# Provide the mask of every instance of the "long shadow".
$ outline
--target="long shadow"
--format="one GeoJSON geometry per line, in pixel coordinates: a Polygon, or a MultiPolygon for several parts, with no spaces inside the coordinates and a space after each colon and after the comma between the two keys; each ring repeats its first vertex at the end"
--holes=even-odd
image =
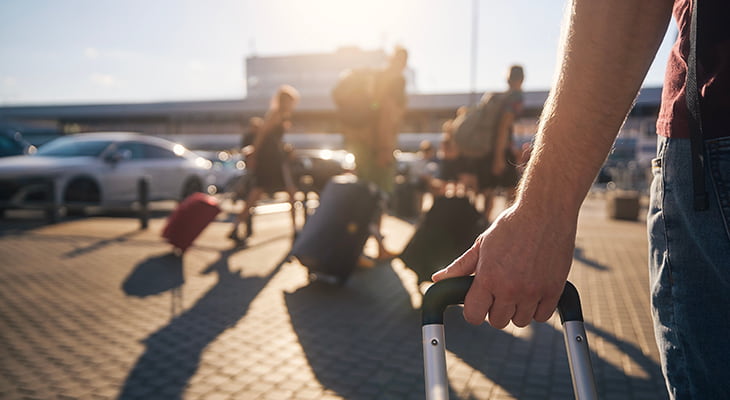
{"type": "Polygon", "coordinates": [[[595,260],[586,257],[584,252],[582,248],[576,247],[574,250],[574,257],[573,255],[574,260],[578,261],[584,264],[589,267],[602,271],[606,271],[610,270],[610,267],[604,264],[602,264],[595,260]]]}
{"type": "Polygon", "coordinates": [[[419,312],[412,307],[410,297],[399,278],[390,266],[380,265],[370,269],[356,269],[344,288],[315,282],[292,293],[285,293],[285,299],[292,324],[312,370],[322,386],[348,399],[406,398],[415,388],[423,392],[419,312]]]}
{"type": "Polygon", "coordinates": [[[135,230],[117,236],[112,238],[98,240],[90,245],[78,248],[63,254],[62,257],[67,258],[72,258],[96,251],[102,250],[103,248],[113,244],[123,243],[132,239],[144,231],[139,230],[135,230]]]}
{"type": "MultiPolygon", "coordinates": [[[[358,270],[344,288],[313,284],[284,295],[292,323],[311,368],[321,385],[345,398],[358,400],[386,398],[422,398],[424,391],[423,362],[421,345],[420,312],[411,306],[409,296],[391,268],[382,266],[369,270],[358,270]]],[[[548,324],[532,323],[530,330],[515,335],[508,331],[494,329],[487,324],[472,327],[463,320],[461,308],[452,306],[445,314],[447,347],[450,354],[449,377],[455,384],[450,389],[450,399],[485,398],[484,390],[494,398],[505,392],[516,398],[574,398],[562,331],[548,324]],[[480,392],[463,392],[463,386],[480,392]]],[[[591,353],[600,398],[667,399],[659,366],[632,344],[620,340],[609,333],[589,326],[588,330],[616,347],[617,351],[631,359],[636,367],[630,377],[623,371],[621,361],[602,359],[595,352],[591,353]]]]}
{"type": "MultiPolygon", "coordinates": [[[[455,307],[447,310],[445,318],[447,349],[477,371],[515,398],[574,398],[562,331],[554,329],[551,325],[532,322],[532,332],[528,335],[515,336],[503,330],[492,329],[487,323],[477,327],[466,324],[463,318],[461,309],[455,307]]],[[[615,357],[613,361],[601,358],[592,349],[591,356],[599,398],[646,399],[667,400],[659,365],[644,354],[632,344],[621,340],[609,333],[587,325],[588,331],[616,346],[620,353],[629,357],[638,368],[628,375],[624,372],[621,357],[615,357]]],[[[474,398],[474,393],[460,393],[457,398],[474,398]]]]}
{"type": "Polygon", "coordinates": [[[122,284],[122,288],[126,295],[140,297],[144,297],[158,294],[181,287],[184,282],[182,258],[171,252],[159,255],[150,257],[142,261],[135,267],[122,284]]]}
{"type": "Polygon", "coordinates": [[[146,349],[130,372],[119,395],[120,399],[142,398],[147,399],[181,399],[187,384],[198,368],[203,350],[228,328],[234,325],[246,314],[251,303],[283,265],[284,261],[280,262],[266,277],[242,277],[239,271],[232,271],[229,262],[230,256],[242,249],[234,248],[220,252],[220,258],[207,267],[203,273],[217,273],[218,279],[215,285],[190,308],[172,319],[170,323],[145,339],[146,349]]]}

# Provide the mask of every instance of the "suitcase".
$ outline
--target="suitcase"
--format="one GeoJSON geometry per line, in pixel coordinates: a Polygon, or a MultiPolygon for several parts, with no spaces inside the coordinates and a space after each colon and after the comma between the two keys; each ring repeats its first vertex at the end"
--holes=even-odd
{"type": "Polygon", "coordinates": [[[467,197],[436,197],[432,206],[418,225],[414,234],[400,255],[400,259],[411,269],[416,272],[419,282],[430,282],[433,273],[450,263],[468,249],[474,242],[478,235],[486,229],[487,223],[467,197]]]}
{"type": "MultiPolygon", "coordinates": [[[[448,381],[446,373],[445,344],[443,313],[448,306],[462,304],[474,278],[473,276],[442,280],[434,284],[428,289],[423,298],[422,315],[422,325],[425,387],[427,400],[448,399],[448,381]]],[[[567,282],[557,307],[562,325],[575,397],[578,400],[590,400],[597,399],[597,395],[579,296],[577,290],[570,282],[567,282]]]]}
{"type": "Polygon", "coordinates": [[[325,186],[320,196],[320,202],[313,214],[309,216],[294,242],[290,256],[296,257],[302,265],[306,266],[310,272],[310,278],[334,281],[339,284],[344,284],[355,267],[370,233],[370,225],[378,215],[380,196],[376,187],[363,181],[352,175],[339,175],[332,178],[325,186]]]}
{"type": "Polygon", "coordinates": [[[419,207],[421,203],[418,198],[423,194],[416,185],[404,179],[396,179],[396,181],[393,189],[391,209],[397,217],[406,218],[411,218],[418,217],[420,213],[419,207]]]}
{"type": "Polygon", "coordinates": [[[215,218],[221,210],[215,197],[202,193],[193,193],[182,201],[173,211],[168,218],[162,234],[165,239],[177,249],[181,252],[185,252],[200,234],[215,218]]]}

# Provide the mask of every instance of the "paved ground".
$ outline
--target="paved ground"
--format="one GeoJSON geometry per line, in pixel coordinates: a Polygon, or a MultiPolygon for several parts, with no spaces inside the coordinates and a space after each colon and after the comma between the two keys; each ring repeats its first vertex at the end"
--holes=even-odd
{"type": "MultiPolygon", "coordinates": [[[[0,399],[423,399],[423,382],[419,311],[421,299],[414,274],[399,260],[370,269],[358,269],[343,289],[308,284],[306,270],[296,262],[285,262],[292,238],[286,212],[256,216],[256,233],[246,248],[233,248],[225,237],[228,227],[223,221],[213,223],[181,260],[170,255],[170,246],[160,239],[165,213],[156,213],[147,230],[139,230],[139,222],[130,216],[98,216],[46,225],[32,215],[19,214],[0,222],[0,399]]],[[[573,270],[570,277],[581,293],[599,394],[604,399],[665,399],[648,309],[645,230],[643,223],[606,220],[602,199],[588,199],[581,216],[573,270]]],[[[497,331],[486,325],[474,327],[464,323],[457,308],[447,312],[448,360],[452,399],[572,399],[572,390],[559,321],[497,331]]],[[[402,249],[415,229],[410,223],[390,217],[384,222],[389,247],[402,249]]]]}

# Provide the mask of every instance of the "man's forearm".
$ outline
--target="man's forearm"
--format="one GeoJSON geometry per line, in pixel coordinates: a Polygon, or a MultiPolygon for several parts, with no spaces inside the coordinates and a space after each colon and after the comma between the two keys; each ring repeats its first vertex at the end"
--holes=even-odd
{"type": "Polygon", "coordinates": [[[661,42],[671,14],[672,0],[634,0],[612,1],[576,0],[571,3],[566,18],[570,18],[562,37],[559,68],[553,88],[543,111],[533,154],[520,187],[519,199],[522,205],[533,205],[576,215],[580,206],[630,109],[647,71],[661,42]]]}

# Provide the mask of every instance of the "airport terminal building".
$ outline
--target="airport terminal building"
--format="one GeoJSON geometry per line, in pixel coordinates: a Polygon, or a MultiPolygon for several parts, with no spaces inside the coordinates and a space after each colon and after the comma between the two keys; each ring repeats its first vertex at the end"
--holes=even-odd
{"type": "MultiPolygon", "coordinates": [[[[349,68],[381,66],[387,58],[383,50],[366,51],[355,48],[344,48],[332,53],[262,57],[254,56],[245,59],[245,69],[247,96],[240,99],[209,101],[186,101],[141,103],[12,106],[0,107],[0,128],[21,130],[32,143],[39,144],[57,135],[94,131],[132,131],[165,137],[180,141],[193,148],[223,149],[236,147],[250,117],[263,115],[267,110],[270,96],[280,84],[290,84],[301,92],[301,100],[294,117],[290,138],[301,134],[316,134],[320,137],[336,137],[341,132],[330,93],[342,70],[349,68]]],[[[453,117],[457,107],[475,105],[482,93],[461,93],[427,94],[419,93],[414,86],[414,72],[409,69],[405,72],[407,83],[408,109],[400,131],[412,140],[400,142],[406,147],[416,146],[419,136],[434,137],[440,133],[443,122],[453,117]]],[[[640,94],[631,113],[622,130],[621,137],[654,143],[654,127],[661,97],[661,88],[645,88],[640,94]]],[[[515,135],[522,140],[529,138],[536,132],[538,118],[548,94],[546,91],[525,92],[525,111],[515,126],[515,135]]]]}

